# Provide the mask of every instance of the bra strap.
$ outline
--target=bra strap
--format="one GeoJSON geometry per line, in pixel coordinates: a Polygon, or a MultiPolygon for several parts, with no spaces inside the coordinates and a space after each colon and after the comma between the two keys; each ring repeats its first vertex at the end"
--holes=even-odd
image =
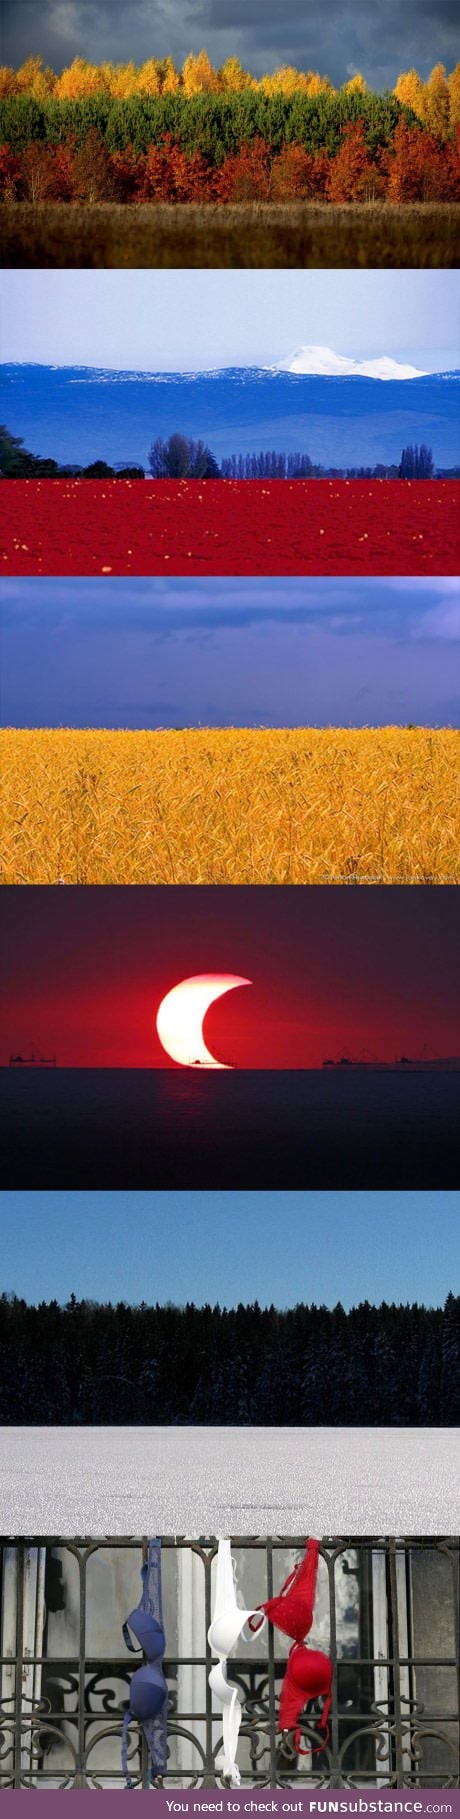
{"type": "Polygon", "coordinates": [[[135,1787],[129,1771],[128,1762],[128,1733],[131,1720],[131,1713],[129,1710],[124,1714],[122,1729],[122,1738],[121,1759],[123,1772],[125,1776],[126,1785],[126,1789],[131,1790],[135,1787]]]}

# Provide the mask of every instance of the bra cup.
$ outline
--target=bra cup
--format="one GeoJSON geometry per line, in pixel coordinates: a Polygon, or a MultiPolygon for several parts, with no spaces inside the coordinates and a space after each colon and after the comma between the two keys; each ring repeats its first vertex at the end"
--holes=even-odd
{"type": "Polygon", "coordinates": [[[132,1716],[142,1721],[147,1718],[154,1717],[163,1707],[167,1690],[166,1685],[161,1669],[151,1664],[146,1664],[135,1673],[131,1681],[130,1696],[130,1709],[132,1716]]]}
{"type": "Polygon", "coordinates": [[[332,1665],[329,1657],[319,1650],[315,1650],[301,1644],[295,1646],[288,1659],[288,1675],[300,1691],[313,1698],[327,1690],[332,1676],[332,1665]]]}
{"type": "Polygon", "coordinates": [[[264,1602],[261,1608],[272,1623],[297,1643],[301,1643],[309,1632],[313,1621],[319,1558],[319,1543],[315,1538],[309,1538],[303,1559],[299,1563],[288,1576],[280,1593],[264,1602]]]}
{"type": "Polygon", "coordinates": [[[165,1651],[166,1642],[164,1630],[162,1624],[139,1605],[130,1614],[123,1626],[123,1633],[129,1647],[129,1642],[126,1634],[127,1630],[135,1637],[148,1661],[152,1662],[162,1657],[165,1651]]]}
{"type": "MultiPolygon", "coordinates": [[[[281,1691],[279,1713],[279,1730],[292,1729],[296,1726],[305,1707],[313,1700],[321,1696],[325,1698],[328,1709],[331,1693],[332,1671],[332,1662],[321,1650],[314,1650],[297,1643],[290,1652],[281,1691]]],[[[325,1706],[322,1723],[327,1714],[325,1706]]]]}
{"type": "Polygon", "coordinates": [[[244,1610],[235,1605],[233,1609],[229,1609],[214,1617],[208,1631],[208,1642],[212,1652],[224,1659],[231,1653],[241,1636],[244,1641],[253,1640],[252,1636],[243,1636],[249,1618],[260,1614],[252,1610],[244,1610]]]}
{"type": "Polygon", "coordinates": [[[224,1663],[219,1662],[214,1665],[209,1674],[209,1686],[215,1697],[221,1704],[230,1707],[236,1696],[237,1703],[243,1704],[243,1694],[241,1689],[228,1681],[224,1663]]]}

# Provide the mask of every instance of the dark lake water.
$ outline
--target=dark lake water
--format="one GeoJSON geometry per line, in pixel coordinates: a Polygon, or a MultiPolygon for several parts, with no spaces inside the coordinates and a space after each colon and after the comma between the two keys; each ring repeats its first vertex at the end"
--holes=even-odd
{"type": "Polygon", "coordinates": [[[442,1073],[279,1071],[205,1073],[153,1070],[62,1069],[32,1072],[0,1069],[0,1112],[2,1136],[2,1179],[4,1188],[61,1189],[452,1189],[458,1187],[460,1072],[442,1073]]]}

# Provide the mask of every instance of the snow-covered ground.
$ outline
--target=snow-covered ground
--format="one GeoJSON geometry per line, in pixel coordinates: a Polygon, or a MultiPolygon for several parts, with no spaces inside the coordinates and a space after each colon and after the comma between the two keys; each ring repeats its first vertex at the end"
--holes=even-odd
{"type": "Polygon", "coordinates": [[[147,1533],[184,1534],[274,1534],[427,1535],[456,1533],[460,1503],[460,1447],[456,1431],[391,1428],[170,1428],[166,1427],[42,1428],[0,1428],[0,1527],[3,1535],[119,1535],[147,1533]]]}

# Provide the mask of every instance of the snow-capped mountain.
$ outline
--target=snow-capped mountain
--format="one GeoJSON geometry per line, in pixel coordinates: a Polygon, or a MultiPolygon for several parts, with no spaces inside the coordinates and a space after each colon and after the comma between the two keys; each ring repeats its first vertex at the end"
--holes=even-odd
{"type": "Polygon", "coordinates": [[[416,374],[409,384],[396,367],[396,376],[383,383],[362,369],[348,373],[292,370],[292,363],[274,368],[231,368],[190,373],[121,372],[97,368],[5,364],[2,373],[3,392],[0,415],[12,433],[23,437],[27,448],[41,455],[52,455],[58,462],[86,464],[99,458],[117,464],[128,449],[131,463],[145,465],[152,440],[178,432],[207,441],[218,461],[229,455],[267,450],[307,452],[312,462],[339,467],[399,462],[404,445],[423,442],[433,449],[435,465],[448,468],[459,464],[458,374],[416,374]]]}
{"type": "Polygon", "coordinates": [[[301,374],[328,377],[366,377],[385,381],[414,379],[426,376],[423,370],[397,361],[385,354],[378,358],[361,361],[338,354],[327,346],[307,346],[302,347],[280,364],[280,370],[301,374]]]}

